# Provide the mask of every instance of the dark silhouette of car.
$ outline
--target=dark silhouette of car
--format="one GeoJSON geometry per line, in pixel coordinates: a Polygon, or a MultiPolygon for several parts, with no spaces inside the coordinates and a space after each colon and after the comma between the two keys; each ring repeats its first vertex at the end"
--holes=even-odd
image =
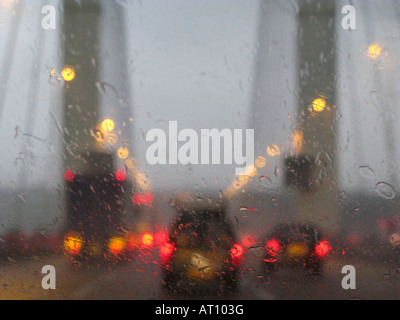
{"type": "Polygon", "coordinates": [[[66,170],[64,175],[66,186],[66,198],[67,214],[66,229],[64,239],[64,251],[73,263],[79,262],[122,259],[128,247],[126,230],[130,228],[127,222],[127,217],[132,214],[129,198],[129,192],[131,188],[124,171],[115,169],[112,155],[101,152],[91,152],[84,156],[88,165],[84,170],[66,170]]]}
{"type": "Polygon", "coordinates": [[[193,292],[212,291],[218,293],[234,292],[237,287],[239,271],[242,262],[243,248],[237,241],[232,225],[226,214],[226,203],[222,201],[217,201],[211,204],[207,197],[200,201],[176,201],[177,216],[172,220],[168,238],[160,247],[160,256],[163,277],[162,282],[165,289],[169,291],[182,292],[193,292]]]}
{"type": "Polygon", "coordinates": [[[264,239],[265,254],[263,262],[265,271],[269,274],[277,272],[280,267],[288,267],[301,268],[308,273],[312,275],[320,275],[322,272],[324,259],[332,249],[330,242],[322,236],[321,232],[315,225],[303,223],[285,223],[275,226],[271,232],[264,239]]]}

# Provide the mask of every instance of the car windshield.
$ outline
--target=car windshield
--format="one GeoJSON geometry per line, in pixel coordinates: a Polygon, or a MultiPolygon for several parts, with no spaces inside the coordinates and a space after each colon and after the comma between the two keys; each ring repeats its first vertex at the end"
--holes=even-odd
{"type": "Polygon", "coordinates": [[[199,298],[214,300],[329,299],[399,299],[400,285],[400,125],[400,11],[400,0],[41,0],[0,0],[0,188],[0,264],[2,276],[0,299],[123,299],[157,301],[199,298]]]}

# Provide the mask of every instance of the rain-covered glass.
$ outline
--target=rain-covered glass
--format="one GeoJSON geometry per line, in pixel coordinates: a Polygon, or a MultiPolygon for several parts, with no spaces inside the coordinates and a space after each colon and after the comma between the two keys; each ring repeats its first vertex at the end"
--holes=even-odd
{"type": "Polygon", "coordinates": [[[0,254],[1,260],[0,299],[293,299],[397,299],[400,286],[399,130],[396,123],[400,115],[397,106],[400,101],[400,0],[341,0],[196,0],[0,0],[0,155],[0,254]]]}

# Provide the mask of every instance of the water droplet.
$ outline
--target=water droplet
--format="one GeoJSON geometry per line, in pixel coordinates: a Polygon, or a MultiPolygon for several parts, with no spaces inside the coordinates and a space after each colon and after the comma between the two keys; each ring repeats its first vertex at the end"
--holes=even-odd
{"type": "Polygon", "coordinates": [[[365,166],[360,166],[359,168],[359,172],[361,176],[367,179],[372,180],[375,178],[375,172],[367,165],[365,166]]]}
{"type": "Polygon", "coordinates": [[[375,190],[378,194],[384,198],[389,200],[394,198],[395,196],[395,191],[393,187],[389,184],[385,182],[378,182],[375,186],[375,190]]]}
{"type": "Polygon", "coordinates": [[[243,206],[238,209],[241,211],[250,211],[257,212],[257,210],[255,209],[253,209],[249,207],[248,207],[243,206]]]}
{"type": "Polygon", "coordinates": [[[117,101],[122,107],[127,108],[127,105],[123,98],[121,96],[119,92],[115,87],[108,83],[104,82],[97,82],[96,85],[99,91],[101,92],[107,97],[113,101],[117,101]]]}
{"type": "Polygon", "coordinates": [[[266,150],[268,155],[272,157],[277,156],[281,155],[280,154],[280,150],[278,146],[276,145],[269,145],[266,150]]]}
{"type": "Polygon", "coordinates": [[[270,178],[266,176],[262,176],[258,178],[260,179],[259,180],[262,187],[267,188],[272,188],[272,182],[270,178]]]}
{"type": "Polygon", "coordinates": [[[61,87],[63,86],[65,82],[62,76],[59,72],[54,69],[52,69],[50,73],[49,82],[53,85],[61,87]]]}

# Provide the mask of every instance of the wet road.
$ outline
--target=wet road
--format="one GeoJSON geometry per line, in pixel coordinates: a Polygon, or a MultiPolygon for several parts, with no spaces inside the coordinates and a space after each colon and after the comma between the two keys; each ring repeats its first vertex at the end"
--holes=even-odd
{"type": "Polygon", "coordinates": [[[63,255],[57,255],[46,257],[35,257],[16,259],[9,259],[0,265],[0,282],[1,286],[0,299],[132,299],[137,300],[160,299],[227,299],[260,300],[289,299],[400,299],[400,269],[395,265],[388,265],[368,262],[360,263],[355,259],[342,257],[338,260],[331,260],[326,263],[323,276],[315,278],[289,269],[281,271],[271,278],[265,276],[255,256],[248,256],[245,262],[238,292],[229,296],[166,296],[161,287],[161,279],[157,260],[152,253],[141,255],[141,259],[125,263],[112,267],[93,268],[83,267],[72,267],[63,255]],[[355,266],[356,270],[356,290],[344,290],[341,286],[342,277],[341,267],[348,264],[355,266]],[[44,265],[53,265],[56,270],[56,290],[44,290],[41,286],[41,282],[44,275],[40,271],[44,265]]]}

